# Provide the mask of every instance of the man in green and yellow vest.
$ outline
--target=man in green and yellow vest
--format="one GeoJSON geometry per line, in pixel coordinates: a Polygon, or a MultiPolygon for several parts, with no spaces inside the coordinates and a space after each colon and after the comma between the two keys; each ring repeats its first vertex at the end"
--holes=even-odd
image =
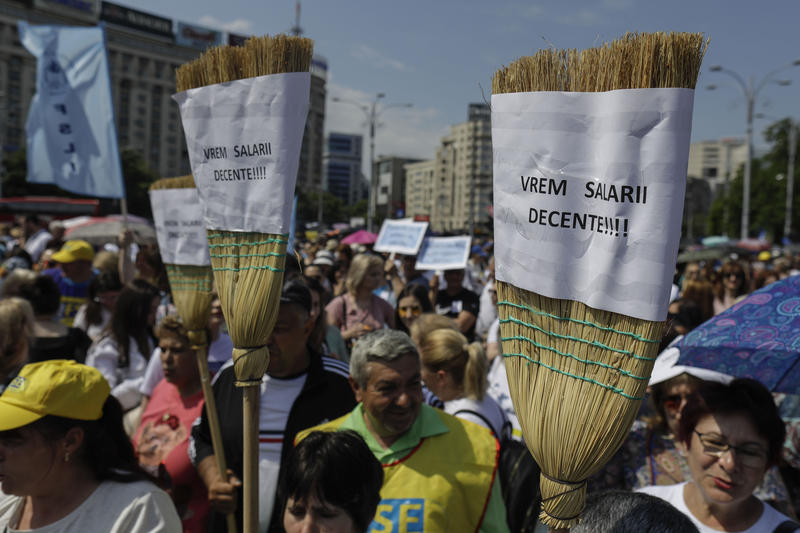
{"type": "Polygon", "coordinates": [[[384,477],[380,502],[369,531],[374,533],[425,532],[508,532],[505,510],[497,477],[499,445],[488,429],[454,417],[423,403],[419,356],[416,347],[406,334],[396,330],[382,329],[364,336],[353,347],[350,364],[350,382],[359,403],[348,415],[299,433],[297,441],[316,430],[354,430],[362,436],[383,467],[384,477]]]}

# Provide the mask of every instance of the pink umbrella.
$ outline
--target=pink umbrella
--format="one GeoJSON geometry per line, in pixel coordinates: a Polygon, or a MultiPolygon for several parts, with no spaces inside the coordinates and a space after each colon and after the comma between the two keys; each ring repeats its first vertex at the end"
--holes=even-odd
{"type": "Polygon", "coordinates": [[[373,244],[377,238],[377,234],[364,230],[359,230],[341,240],[341,244],[373,244]]]}

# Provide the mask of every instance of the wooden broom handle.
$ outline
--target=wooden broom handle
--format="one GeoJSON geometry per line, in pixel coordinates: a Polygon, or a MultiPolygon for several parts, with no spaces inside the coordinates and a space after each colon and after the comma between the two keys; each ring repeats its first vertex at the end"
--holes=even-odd
{"type": "Polygon", "coordinates": [[[244,423],[243,434],[243,446],[244,500],[243,505],[244,533],[258,533],[259,520],[258,513],[258,492],[259,472],[258,468],[259,422],[259,404],[260,386],[247,386],[243,388],[243,419],[244,423]]]}
{"type": "MultiPolygon", "coordinates": [[[[220,424],[211,382],[207,358],[207,345],[202,345],[195,348],[200,376],[205,405],[216,463],[220,474],[223,479],[227,480],[227,467],[225,457],[220,424]]],[[[226,518],[229,533],[237,533],[237,528],[235,514],[229,513],[226,518]]]]}

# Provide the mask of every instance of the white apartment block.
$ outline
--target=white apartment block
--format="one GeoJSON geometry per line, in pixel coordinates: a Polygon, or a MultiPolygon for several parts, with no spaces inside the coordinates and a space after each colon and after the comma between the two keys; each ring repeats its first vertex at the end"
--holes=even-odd
{"type": "Polygon", "coordinates": [[[489,209],[492,197],[492,152],[490,115],[486,104],[470,104],[467,122],[452,126],[450,134],[442,139],[434,160],[406,165],[406,216],[429,217],[431,229],[435,231],[465,231],[474,226],[488,222],[490,218],[489,209]]]}
{"type": "Polygon", "coordinates": [[[733,180],[739,167],[745,163],[746,157],[746,144],[743,139],[735,138],[725,138],[718,140],[700,141],[690,145],[688,168],[687,176],[708,180],[713,198],[724,192],[727,179],[733,180]]]}

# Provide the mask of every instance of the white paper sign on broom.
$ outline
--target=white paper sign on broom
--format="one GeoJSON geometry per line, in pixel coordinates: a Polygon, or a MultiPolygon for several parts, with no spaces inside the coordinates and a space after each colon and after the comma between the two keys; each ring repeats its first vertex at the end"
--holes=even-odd
{"type": "Polygon", "coordinates": [[[149,191],[155,227],[161,255],[165,264],[210,266],[210,259],[202,208],[196,188],[177,188],[173,189],[157,189],[149,191]]]}
{"type": "Polygon", "coordinates": [[[300,148],[309,104],[310,75],[307,71],[266,75],[191,89],[173,96],[180,109],[192,169],[204,209],[206,228],[278,234],[287,233],[299,161],[300,148]]]}
{"type": "Polygon", "coordinates": [[[603,92],[527,92],[492,95],[492,138],[494,153],[494,185],[497,279],[551,298],[579,301],[592,307],[652,321],[664,321],[679,240],[683,205],[694,90],[682,88],[628,89],[603,92]]]}

